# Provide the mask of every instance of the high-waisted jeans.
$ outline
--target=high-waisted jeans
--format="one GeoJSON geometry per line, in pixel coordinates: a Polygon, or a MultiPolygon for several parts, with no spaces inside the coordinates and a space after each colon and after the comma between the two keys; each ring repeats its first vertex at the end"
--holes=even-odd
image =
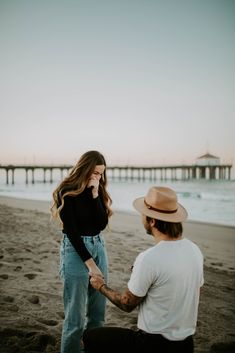
{"type": "MultiPolygon", "coordinates": [[[[81,338],[85,329],[90,329],[96,327],[100,327],[104,325],[105,315],[106,298],[92,287],[89,282],[89,274],[86,266],[70,242],[67,236],[65,234],[61,243],[60,254],[60,274],[64,287],[63,291],[64,311],[65,316],[63,324],[61,343],[61,353],[78,353],[82,352],[81,338]]],[[[101,234],[94,236],[86,236],[82,237],[86,247],[92,256],[97,265],[104,275],[106,282],[107,280],[107,256],[104,241],[101,234]]]]}

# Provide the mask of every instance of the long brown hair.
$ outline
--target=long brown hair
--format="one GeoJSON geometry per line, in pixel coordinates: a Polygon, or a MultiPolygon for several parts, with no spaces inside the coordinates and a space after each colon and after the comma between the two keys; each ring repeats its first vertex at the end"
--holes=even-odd
{"type": "MultiPolygon", "coordinates": [[[[76,196],[83,192],[86,187],[89,178],[92,173],[97,165],[103,165],[106,167],[105,157],[98,151],[88,151],[82,155],[75,166],[71,170],[69,174],[58,186],[53,193],[53,204],[51,208],[52,217],[61,221],[60,216],[60,212],[64,205],[64,197],[69,195],[70,196],[76,196]]],[[[106,189],[107,184],[106,169],[105,169],[99,183],[99,193],[103,201],[107,211],[108,217],[110,217],[113,213],[110,207],[112,201],[106,189]]]]}

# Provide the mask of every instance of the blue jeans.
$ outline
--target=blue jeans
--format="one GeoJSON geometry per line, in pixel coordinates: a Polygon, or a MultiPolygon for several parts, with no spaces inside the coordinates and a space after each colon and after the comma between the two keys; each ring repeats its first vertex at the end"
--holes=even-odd
{"type": "MultiPolygon", "coordinates": [[[[61,353],[78,353],[82,352],[81,339],[84,331],[96,327],[100,327],[104,325],[105,315],[106,298],[92,287],[89,282],[89,278],[88,269],[70,242],[67,236],[65,234],[61,243],[60,254],[60,274],[64,287],[63,293],[64,309],[65,318],[63,324],[61,343],[61,353]]],[[[92,256],[97,265],[104,275],[106,282],[107,280],[107,256],[104,241],[101,234],[91,237],[93,236],[86,236],[82,237],[86,247],[92,256]]]]}

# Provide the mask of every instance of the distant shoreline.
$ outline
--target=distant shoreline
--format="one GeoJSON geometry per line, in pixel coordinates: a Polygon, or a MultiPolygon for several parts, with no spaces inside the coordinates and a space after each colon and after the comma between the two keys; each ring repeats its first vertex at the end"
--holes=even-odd
{"type": "MultiPolygon", "coordinates": [[[[0,204],[3,204],[11,207],[15,207],[30,210],[35,210],[40,212],[49,213],[50,213],[50,208],[52,203],[51,201],[23,198],[11,196],[6,196],[0,195],[0,204]]],[[[185,223],[192,224],[200,224],[208,226],[225,227],[230,228],[235,230],[235,226],[217,223],[198,221],[193,220],[189,220],[185,223]]],[[[114,210],[115,213],[126,214],[132,215],[137,217],[138,215],[135,211],[131,212],[131,211],[118,210],[114,210]]]]}
{"type": "MultiPolygon", "coordinates": [[[[224,269],[229,270],[234,267],[235,272],[235,263],[234,259],[235,247],[235,226],[223,225],[211,223],[206,223],[188,220],[183,224],[184,236],[192,240],[204,249],[207,260],[206,265],[220,269],[222,263],[224,269]]],[[[50,215],[51,202],[47,201],[23,199],[11,197],[0,196],[0,204],[10,207],[33,211],[41,212],[50,215]]],[[[136,212],[114,211],[114,215],[110,218],[110,224],[119,227],[119,223],[122,223],[124,232],[129,229],[129,224],[131,224],[131,232],[133,232],[134,224],[137,224],[142,227],[140,219],[141,219],[140,215],[136,212]]]]}

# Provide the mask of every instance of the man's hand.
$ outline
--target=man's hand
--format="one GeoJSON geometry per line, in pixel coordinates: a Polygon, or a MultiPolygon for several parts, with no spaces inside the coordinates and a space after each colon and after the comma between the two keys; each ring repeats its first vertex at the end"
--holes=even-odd
{"type": "Polygon", "coordinates": [[[144,297],[138,297],[131,293],[128,288],[125,289],[123,293],[117,292],[119,291],[114,290],[107,286],[103,278],[99,275],[89,272],[90,276],[91,276],[90,281],[91,284],[93,288],[99,291],[111,301],[111,302],[122,310],[126,312],[130,312],[133,310],[143,301],[144,297]]]}
{"type": "Polygon", "coordinates": [[[104,277],[102,275],[98,274],[94,274],[93,272],[89,272],[90,277],[91,275],[90,282],[93,288],[99,291],[101,287],[105,284],[104,277]]]}

